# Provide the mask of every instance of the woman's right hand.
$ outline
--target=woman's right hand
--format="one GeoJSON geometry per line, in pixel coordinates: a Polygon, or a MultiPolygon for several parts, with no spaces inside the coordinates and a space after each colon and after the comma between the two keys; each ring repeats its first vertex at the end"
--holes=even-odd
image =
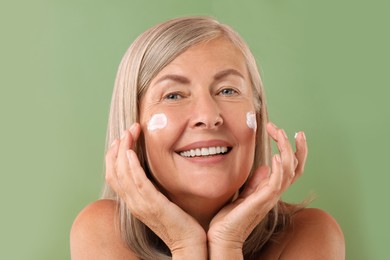
{"type": "Polygon", "coordinates": [[[198,222],[179,207],[167,199],[153,184],[147,177],[133,149],[135,143],[139,137],[141,130],[139,123],[134,123],[121,139],[116,139],[108,150],[105,157],[106,167],[106,181],[124,202],[132,214],[146,225],[157,235],[161,238],[171,251],[173,258],[184,256],[188,259],[191,259],[191,255],[195,258],[207,258],[207,237],[205,231],[198,222]]]}

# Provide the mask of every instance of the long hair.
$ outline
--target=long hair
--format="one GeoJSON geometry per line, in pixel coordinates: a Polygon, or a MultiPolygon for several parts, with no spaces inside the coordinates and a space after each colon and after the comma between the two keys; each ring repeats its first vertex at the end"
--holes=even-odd
{"type": "MultiPolygon", "coordinates": [[[[192,46],[222,37],[228,40],[242,52],[250,77],[251,84],[253,89],[257,123],[256,144],[254,161],[250,175],[260,165],[270,165],[271,151],[270,140],[265,127],[268,119],[264,90],[255,60],[247,45],[233,29],[209,17],[196,16],[173,19],[157,25],[147,30],[134,41],[125,54],[118,69],[111,102],[106,141],[106,151],[110,144],[135,122],[139,122],[139,102],[149,86],[151,81],[161,70],[178,56],[192,46]]],[[[170,251],[157,236],[145,225],[131,214],[124,202],[106,183],[101,197],[118,201],[119,227],[124,242],[142,259],[170,259],[170,251]]],[[[252,232],[244,243],[243,251],[245,258],[249,258],[258,252],[273,235],[287,226],[293,207],[288,206],[285,202],[280,201],[252,232]]],[[[149,176],[145,155],[143,141],[141,137],[135,148],[141,164],[149,176]]]]}

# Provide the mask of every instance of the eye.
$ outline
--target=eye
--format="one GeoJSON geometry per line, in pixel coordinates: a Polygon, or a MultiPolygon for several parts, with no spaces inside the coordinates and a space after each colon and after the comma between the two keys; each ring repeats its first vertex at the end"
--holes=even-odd
{"type": "Polygon", "coordinates": [[[181,95],[178,93],[170,93],[166,95],[165,94],[164,99],[169,100],[177,100],[183,98],[182,95],[181,95]]]}
{"type": "Polygon", "coordinates": [[[225,96],[232,96],[237,94],[239,93],[235,90],[231,88],[224,88],[226,89],[222,89],[219,93],[220,95],[225,96]]]}

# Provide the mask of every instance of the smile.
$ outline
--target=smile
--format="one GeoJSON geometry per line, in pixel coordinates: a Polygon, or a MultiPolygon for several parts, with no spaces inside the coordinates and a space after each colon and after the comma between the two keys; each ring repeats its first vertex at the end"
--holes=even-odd
{"type": "Polygon", "coordinates": [[[186,157],[207,156],[221,154],[225,154],[229,152],[231,150],[227,147],[223,146],[218,146],[214,147],[208,147],[192,149],[187,151],[183,151],[179,153],[180,155],[181,156],[186,157]]]}

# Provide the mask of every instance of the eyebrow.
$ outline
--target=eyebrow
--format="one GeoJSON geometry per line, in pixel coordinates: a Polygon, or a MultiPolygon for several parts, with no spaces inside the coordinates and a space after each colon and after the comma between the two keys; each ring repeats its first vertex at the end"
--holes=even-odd
{"type": "Polygon", "coordinates": [[[244,79],[244,76],[238,71],[234,69],[227,69],[222,71],[221,71],[214,75],[214,80],[216,81],[221,79],[230,75],[233,75],[238,76],[244,79]]]}
{"type": "Polygon", "coordinates": [[[187,78],[186,77],[174,74],[167,74],[169,75],[164,75],[164,76],[157,80],[155,84],[157,84],[163,81],[168,80],[169,80],[184,84],[189,84],[190,82],[191,81],[187,78]]]}
{"type": "MultiPolygon", "coordinates": [[[[163,81],[168,80],[174,81],[183,84],[189,84],[190,82],[191,81],[187,78],[183,76],[175,74],[168,74],[161,77],[161,78],[157,80],[155,84],[157,84],[163,81]]],[[[234,69],[228,69],[221,71],[214,75],[214,80],[217,81],[222,79],[230,75],[233,75],[238,76],[242,78],[244,78],[244,76],[238,71],[234,69]]]]}

